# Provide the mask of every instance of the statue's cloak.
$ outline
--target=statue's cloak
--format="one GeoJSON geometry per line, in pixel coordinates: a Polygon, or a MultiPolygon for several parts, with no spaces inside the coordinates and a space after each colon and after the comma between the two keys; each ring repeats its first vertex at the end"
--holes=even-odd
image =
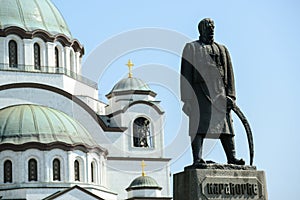
{"type": "Polygon", "coordinates": [[[202,134],[209,138],[217,138],[222,134],[234,134],[231,120],[230,110],[227,110],[227,102],[226,97],[229,97],[234,100],[236,99],[235,92],[234,78],[231,60],[229,53],[225,46],[215,43],[211,45],[205,45],[198,40],[185,45],[182,56],[181,71],[181,99],[184,103],[183,110],[189,117],[189,132],[191,136],[195,136],[197,134],[202,134]],[[192,110],[187,110],[187,104],[192,106],[192,110]]]}

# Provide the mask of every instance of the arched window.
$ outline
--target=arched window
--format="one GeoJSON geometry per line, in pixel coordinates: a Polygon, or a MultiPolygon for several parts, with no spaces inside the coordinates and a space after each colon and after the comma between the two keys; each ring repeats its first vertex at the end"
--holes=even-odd
{"type": "Polygon", "coordinates": [[[133,139],[134,147],[142,147],[146,148],[153,147],[152,136],[151,137],[150,126],[150,121],[147,119],[143,117],[136,118],[133,124],[133,139]]]}
{"type": "Polygon", "coordinates": [[[41,55],[40,48],[40,47],[38,43],[35,43],[34,46],[34,69],[39,70],[41,69],[41,58],[40,53],[41,55]]]}
{"type": "Polygon", "coordinates": [[[13,40],[12,39],[9,43],[9,66],[15,68],[19,67],[18,66],[18,54],[17,43],[13,40]]]}
{"type": "Polygon", "coordinates": [[[59,64],[60,60],[59,59],[59,51],[57,47],[55,47],[55,67],[57,72],[59,72],[59,64]]]}
{"type": "Polygon", "coordinates": [[[37,161],[34,159],[30,159],[28,162],[28,181],[37,181],[38,179],[37,165],[37,161]]]}
{"type": "Polygon", "coordinates": [[[78,160],[77,159],[74,163],[74,180],[76,181],[80,181],[80,165],[78,160]]]}
{"type": "Polygon", "coordinates": [[[91,165],[91,182],[95,182],[95,178],[96,172],[95,174],[96,170],[95,172],[96,168],[95,162],[92,162],[91,165]]]}
{"type": "Polygon", "coordinates": [[[60,163],[59,159],[54,159],[53,162],[53,180],[56,181],[54,180],[60,181],[61,179],[60,164],[60,163]]]}
{"type": "Polygon", "coordinates": [[[12,183],[12,162],[10,160],[6,160],[4,163],[4,167],[3,170],[4,168],[4,174],[3,172],[4,178],[4,183],[12,183]]]}

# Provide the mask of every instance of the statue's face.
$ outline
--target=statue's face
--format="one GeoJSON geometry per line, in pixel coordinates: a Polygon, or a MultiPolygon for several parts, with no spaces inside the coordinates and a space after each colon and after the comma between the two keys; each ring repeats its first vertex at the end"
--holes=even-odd
{"type": "Polygon", "coordinates": [[[202,31],[203,36],[209,39],[213,39],[214,35],[214,30],[215,26],[214,25],[214,21],[210,19],[206,20],[205,19],[205,23],[203,29],[204,27],[203,33],[202,31]]]}

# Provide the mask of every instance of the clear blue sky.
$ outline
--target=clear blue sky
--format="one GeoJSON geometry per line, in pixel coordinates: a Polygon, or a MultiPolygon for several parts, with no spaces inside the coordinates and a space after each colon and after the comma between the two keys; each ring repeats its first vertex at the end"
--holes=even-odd
{"type": "MultiPolygon", "coordinates": [[[[226,45],[230,51],[233,62],[237,89],[237,102],[245,113],[252,126],[255,143],[255,157],[254,164],[261,170],[266,171],[268,192],[270,200],[297,199],[300,176],[299,168],[300,162],[300,147],[299,114],[300,108],[299,103],[300,95],[299,80],[300,68],[299,64],[300,24],[300,3],[295,0],[247,0],[210,1],[192,0],[181,1],[161,0],[142,1],[138,0],[122,1],[113,0],[109,1],[90,0],[86,1],[75,0],[71,1],[61,0],[53,0],[64,16],[74,37],[78,39],[85,47],[86,53],[83,59],[85,68],[88,68],[88,72],[95,72],[98,78],[101,99],[105,102],[105,96],[116,82],[127,74],[127,70],[124,65],[130,57],[136,65],[136,77],[143,71],[150,69],[151,73],[144,73],[143,78],[157,80],[152,82],[151,86],[158,94],[157,99],[162,101],[162,105],[167,113],[165,128],[166,140],[166,145],[172,145],[172,141],[185,125],[185,119],[180,113],[180,105],[176,91],[179,83],[173,82],[164,83],[159,81],[173,77],[179,71],[180,61],[179,55],[162,50],[154,49],[142,49],[120,54],[105,67],[101,62],[88,66],[89,60],[96,49],[100,45],[108,41],[113,43],[112,47],[116,47],[116,53],[127,41],[118,45],[114,42],[116,37],[134,30],[142,31],[150,27],[170,31],[194,40],[198,38],[197,25],[200,19],[207,17],[214,19],[216,26],[216,41],[226,45]],[[152,62],[156,66],[161,65],[162,71],[149,67],[152,62]]],[[[249,160],[247,143],[244,131],[237,119],[235,119],[237,150],[239,156],[249,160]]],[[[184,152],[178,153],[171,166],[173,173],[181,171],[183,167],[191,163],[191,154],[189,148],[184,152]]],[[[211,152],[206,154],[206,158],[225,163],[225,156],[218,141],[211,152]]],[[[150,35],[141,35],[136,39],[150,40],[154,40],[150,35]]],[[[104,60],[110,56],[104,52],[98,59],[104,60]]],[[[166,150],[171,156],[173,152],[166,150]]],[[[206,145],[211,146],[213,141],[206,145]]]]}

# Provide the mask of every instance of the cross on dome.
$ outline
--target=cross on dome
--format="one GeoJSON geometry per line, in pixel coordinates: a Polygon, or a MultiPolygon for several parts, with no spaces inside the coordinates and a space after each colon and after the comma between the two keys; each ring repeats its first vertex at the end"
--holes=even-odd
{"type": "Polygon", "coordinates": [[[129,72],[128,74],[128,78],[132,78],[132,68],[134,65],[129,58],[127,65],[126,63],[127,67],[128,65],[129,72]]]}
{"type": "Polygon", "coordinates": [[[146,165],[143,159],[141,163],[142,171],[142,176],[146,176],[145,171],[145,167],[146,165]]]}

